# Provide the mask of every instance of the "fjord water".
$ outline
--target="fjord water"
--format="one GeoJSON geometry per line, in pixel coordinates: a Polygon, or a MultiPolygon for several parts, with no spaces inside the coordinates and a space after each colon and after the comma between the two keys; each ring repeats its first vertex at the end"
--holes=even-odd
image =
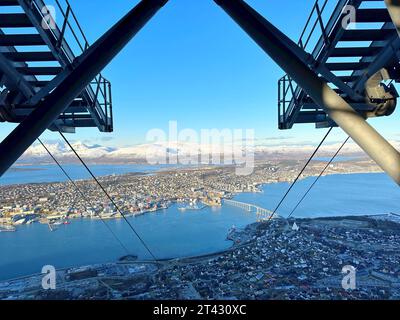
{"type": "MultiPolygon", "coordinates": [[[[101,222],[97,220],[80,219],[72,221],[70,225],[62,226],[52,233],[46,225],[35,224],[19,227],[15,233],[0,233],[0,279],[8,279],[34,273],[39,273],[44,265],[53,265],[60,268],[115,261],[126,253],[101,222]]],[[[226,240],[227,231],[233,226],[242,227],[257,220],[256,216],[241,209],[225,205],[220,208],[207,208],[197,211],[179,211],[174,204],[169,209],[129,219],[136,229],[143,237],[157,258],[166,258],[192,256],[216,252],[230,247],[231,243],[226,240]]],[[[351,174],[347,175],[334,175],[321,178],[304,202],[295,213],[293,217],[304,217],[379,214],[392,212],[400,214],[400,189],[384,174],[351,174]]],[[[287,183],[263,185],[263,193],[248,193],[237,195],[236,200],[254,204],[273,210],[288,187],[287,183]]],[[[123,220],[107,220],[109,225],[133,254],[137,255],[142,259],[148,259],[149,256],[123,220]]],[[[278,213],[284,216],[288,214],[301,196],[312,182],[314,178],[308,178],[301,181],[293,190],[278,213]]]]}
{"type": "MultiPolygon", "coordinates": [[[[372,215],[392,212],[400,214],[400,189],[386,174],[380,173],[370,173],[366,174],[341,174],[322,177],[294,213],[293,217],[313,217],[336,216],[361,215],[372,215]]],[[[262,207],[273,210],[289,187],[289,183],[278,183],[264,186],[262,195],[256,194],[240,194],[235,198],[239,201],[254,203],[262,207]]],[[[309,187],[314,181],[316,177],[309,177],[299,182],[294,187],[277,212],[284,217],[290,213],[309,187]]]]}
{"type": "MultiPolygon", "coordinates": [[[[1,177],[0,181],[0,185],[23,184],[32,183],[62,182],[67,181],[67,178],[57,165],[53,164],[46,165],[30,165],[14,167],[12,168],[1,177]]],[[[100,176],[131,173],[142,173],[158,171],[158,170],[176,167],[171,165],[141,165],[137,164],[127,165],[101,165],[97,164],[95,165],[90,165],[90,167],[96,176],[100,176]]],[[[88,179],[92,177],[90,175],[81,164],[63,164],[63,168],[68,172],[72,179],[88,179]]]]}

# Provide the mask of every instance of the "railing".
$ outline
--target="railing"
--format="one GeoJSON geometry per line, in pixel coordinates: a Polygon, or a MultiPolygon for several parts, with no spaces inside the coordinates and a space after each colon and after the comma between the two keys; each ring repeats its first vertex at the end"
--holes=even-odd
{"type": "MultiPolygon", "coordinates": [[[[53,36],[57,40],[55,45],[57,50],[62,53],[68,59],[67,64],[72,64],[76,57],[85,52],[90,46],[87,38],[68,0],[47,0],[47,3],[53,5],[57,12],[56,19],[53,18],[50,12],[43,12],[42,0],[35,0],[31,3],[36,5],[38,10],[41,14],[43,19],[43,23],[47,24],[48,30],[53,36]],[[72,41],[67,43],[66,39],[69,34],[72,41]],[[62,22],[59,18],[61,14],[62,22]]],[[[112,130],[112,110],[111,85],[109,81],[102,76],[102,74],[98,74],[87,88],[86,93],[88,105],[99,115],[99,118],[104,120],[105,131],[112,130]]]]}
{"type": "Polygon", "coordinates": [[[326,29],[323,20],[322,15],[328,3],[328,0],[324,0],[321,6],[318,0],[317,0],[314,5],[310,14],[308,18],[305,26],[298,42],[298,44],[301,48],[306,49],[310,41],[313,34],[319,25],[321,32],[324,36],[324,40],[328,43],[328,38],[326,29]],[[310,26],[309,34],[306,33],[310,26]]]}
{"type": "Polygon", "coordinates": [[[279,129],[286,129],[286,121],[289,115],[288,112],[289,106],[292,104],[297,104],[297,92],[299,87],[295,84],[293,80],[287,75],[286,75],[279,79],[278,84],[278,119],[279,129]]]}
{"type": "Polygon", "coordinates": [[[112,107],[112,96],[111,83],[100,74],[98,79],[95,79],[95,81],[91,82],[91,86],[95,86],[96,88],[94,102],[95,103],[97,102],[101,108],[105,113],[105,117],[106,121],[105,126],[106,126],[105,130],[109,132],[113,131],[113,125],[112,118],[113,120],[112,107]],[[99,92],[101,95],[101,99],[99,99],[99,92]]]}
{"type": "MultiPolygon", "coordinates": [[[[342,8],[352,0],[316,0],[299,39],[298,44],[302,49],[306,50],[312,47],[311,54],[317,62],[321,54],[322,50],[330,45],[330,35],[342,13],[342,8]]],[[[302,89],[293,81],[289,75],[284,75],[278,82],[278,121],[280,129],[285,129],[289,126],[287,124],[292,118],[297,106],[301,104],[302,100],[306,95],[302,89]]]]}
{"type": "MultiPolygon", "coordinates": [[[[233,200],[229,199],[224,199],[224,204],[225,204],[240,208],[247,211],[247,212],[251,212],[255,209],[256,215],[260,221],[263,220],[268,220],[274,217],[274,213],[270,210],[263,208],[260,207],[253,204],[246,203],[233,200]]],[[[277,214],[276,219],[278,216],[277,214]]]]}

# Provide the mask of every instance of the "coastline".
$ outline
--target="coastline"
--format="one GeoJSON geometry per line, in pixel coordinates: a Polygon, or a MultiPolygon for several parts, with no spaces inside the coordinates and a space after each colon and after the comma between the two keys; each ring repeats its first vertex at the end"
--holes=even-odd
{"type": "MultiPolygon", "coordinates": [[[[232,193],[228,196],[221,197],[221,200],[232,199],[241,194],[252,194],[263,193],[263,188],[269,185],[285,183],[290,185],[293,181],[289,179],[285,180],[270,182],[263,182],[255,185],[256,191],[237,191],[232,193]]],[[[154,207],[135,212],[124,212],[124,217],[137,217],[163,210],[168,210],[172,203],[176,205],[180,202],[176,200],[167,199],[165,200],[167,204],[159,207],[154,207]]],[[[106,220],[122,219],[123,218],[117,211],[112,215],[106,215],[102,216],[96,215],[91,216],[87,215],[82,216],[70,217],[66,216],[59,220],[63,222],[74,221],[81,219],[106,220]]],[[[372,171],[358,170],[360,171],[342,172],[339,173],[335,172],[328,172],[321,177],[324,177],[337,175],[370,174],[380,174],[384,172],[380,170],[372,171]]],[[[202,203],[199,208],[193,208],[185,203],[185,207],[177,208],[183,212],[188,211],[202,211],[204,208],[217,206],[215,205],[206,203],[202,203]]],[[[130,175],[131,176],[145,176],[149,174],[161,174],[170,173],[170,169],[166,171],[156,171],[151,173],[137,172],[121,174],[120,176],[130,175]]],[[[319,175],[313,174],[304,174],[298,181],[302,181],[308,178],[315,178],[319,175]]],[[[48,218],[55,215],[61,215],[56,212],[50,215],[40,217],[40,220],[48,220],[42,224],[49,224],[48,218]]],[[[18,227],[18,224],[12,223],[3,223],[4,226],[11,226],[18,227]]],[[[92,181],[89,179],[80,179],[78,180],[74,180],[83,183],[92,181]]],[[[116,176],[114,175],[108,175],[104,176],[100,176],[99,179],[104,179],[116,176]]],[[[32,223],[40,222],[38,219],[31,222],[32,223]]],[[[31,185],[29,184],[19,184],[22,185],[31,185]]],[[[178,168],[171,171],[179,170],[178,168]]],[[[8,187],[6,186],[0,186],[1,187],[8,187]]],[[[43,184],[49,184],[48,182],[43,184]]]]}
{"type": "MultiPolygon", "coordinates": [[[[257,239],[253,239],[257,233],[269,226],[266,222],[253,222],[235,231],[235,237],[245,237],[246,241],[239,244],[230,238],[229,231],[227,235],[227,240],[233,242],[229,248],[215,252],[199,255],[183,257],[161,259],[156,261],[150,260],[140,260],[125,262],[120,261],[100,263],[85,265],[76,265],[57,269],[57,273],[61,273],[64,275],[69,273],[78,272],[78,270],[94,270],[113,269],[119,266],[132,267],[154,266],[150,269],[149,273],[153,275],[164,269],[169,269],[177,266],[182,267],[201,264],[210,261],[214,261],[227,254],[232,254],[239,249],[248,247],[257,243],[257,239]]],[[[383,214],[363,215],[335,216],[323,217],[303,218],[295,219],[298,224],[304,223],[324,221],[344,221],[348,220],[361,221],[369,221],[372,219],[384,218],[393,215],[396,220],[386,219],[390,221],[400,224],[400,214],[392,213],[381,213],[383,214]]],[[[18,287],[20,283],[28,283],[32,285],[36,280],[39,284],[43,276],[41,273],[34,273],[4,280],[0,280],[0,294],[2,289],[7,288],[14,285],[18,287]]],[[[294,219],[287,220],[282,218],[280,219],[285,224],[289,225],[293,223],[294,219]]],[[[135,273],[127,276],[130,277],[134,276],[135,273]]],[[[94,277],[100,279],[101,276],[94,277]]]]}
{"type": "MultiPolygon", "coordinates": [[[[208,249],[204,250],[199,250],[196,246],[194,246],[195,250],[186,250],[182,252],[182,254],[189,253],[189,255],[184,255],[186,256],[182,257],[180,255],[176,256],[175,254],[177,250],[168,250],[160,251],[165,258],[165,256],[171,260],[175,260],[177,256],[179,260],[183,260],[194,261],[197,259],[204,259],[204,256],[216,255],[220,255],[227,252],[224,250],[220,250],[208,251],[208,249]],[[191,256],[190,252],[196,253],[196,254],[191,256]],[[202,255],[202,252],[202,251],[206,253],[202,255]],[[171,253],[170,257],[167,253],[171,253]],[[197,253],[201,253],[199,256],[197,253]]],[[[74,259],[74,261],[71,261],[73,266],[78,266],[82,264],[80,262],[86,263],[91,261],[88,259],[79,261],[79,259],[74,259]]],[[[115,256],[114,258],[113,256],[111,260],[109,255],[103,260],[100,259],[92,260],[96,262],[109,261],[114,261],[115,256]]],[[[76,230],[76,228],[81,229],[81,227],[80,226],[69,229],[68,225],[66,228],[62,227],[61,229],[66,231],[69,230],[68,233],[73,232],[71,231],[76,230]]],[[[230,247],[226,250],[231,250],[234,248],[234,244],[231,240],[230,242],[225,244],[230,247]]],[[[147,218],[142,221],[156,221],[155,220],[159,221],[154,215],[152,219],[150,216],[149,220],[147,218]]],[[[196,216],[200,218],[198,219],[203,219],[201,214],[191,214],[187,216],[189,217],[196,216]]],[[[166,220],[170,220],[169,216],[162,213],[161,214],[161,219],[164,215],[166,220]]],[[[281,188],[277,190],[282,190],[286,188],[285,184],[284,182],[279,188],[281,188]]],[[[234,224],[241,227],[242,225],[247,224],[248,219],[244,224],[239,224],[241,223],[235,222],[234,224]]],[[[225,223],[225,233],[232,224],[232,222],[227,226],[225,223]]],[[[257,195],[254,199],[262,198],[265,196],[261,194],[257,195]]],[[[68,260],[67,262],[66,260],[67,264],[62,263],[58,265],[63,267],[69,265],[68,260]]],[[[367,178],[363,178],[363,176],[359,176],[358,181],[362,181],[367,178]]],[[[386,209],[390,210],[395,210],[395,212],[397,212],[395,206],[392,205],[393,209],[389,208],[386,209]]],[[[11,235],[5,237],[5,239],[9,238],[10,239],[15,238],[11,235]]],[[[262,186],[271,184],[275,184],[275,182],[270,183],[266,184],[261,184],[262,186]]],[[[49,237],[54,238],[54,236],[49,234],[46,238],[49,237]]],[[[33,268],[27,268],[31,271],[35,271],[35,269],[33,268]]],[[[18,235],[19,239],[26,238],[26,236],[19,237],[18,235]]],[[[346,181],[350,179],[350,181],[353,181],[353,178],[348,178],[346,181]]],[[[253,198],[246,196],[245,198],[249,199],[249,200],[253,198]]],[[[372,212],[381,212],[378,210],[373,210],[372,212]]],[[[39,230],[45,231],[41,226],[39,230]]],[[[14,274],[23,274],[18,272],[14,272],[14,274]]],[[[379,174],[379,172],[373,172],[373,174],[379,174]]],[[[229,208],[225,208],[225,211],[229,211],[229,208]]],[[[342,174],[335,173],[331,173],[333,174],[342,175],[342,174]]],[[[336,178],[335,177],[335,181],[341,181],[336,178]]],[[[218,249],[218,246],[215,246],[214,249],[218,249]]],[[[31,229],[33,230],[37,230],[36,226],[35,228],[31,229]]],[[[141,258],[146,258],[143,254],[141,258]]],[[[176,206],[173,210],[176,212],[176,206]]],[[[340,216],[340,212],[338,212],[338,216],[340,216]]],[[[193,221],[191,217],[189,221],[193,221]]],[[[223,248],[227,248],[224,244],[223,248]]],[[[257,204],[257,201],[252,202],[257,204]]],[[[174,214],[174,215],[170,217],[175,217],[175,213],[174,214]]],[[[5,271],[7,275],[7,273],[6,269],[3,270],[5,271]]],[[[371,181],[376,181],[373,179],[371,179],[371,181]]],[[[207,209],[207,214],[209,211],[209,209],[207,209]]],[[[334,214],[330,216],[337,216],[334,214]]],[[[29,234],[32,232],[30,231],[27,233],[29,234]]],[[[379,178],[380,181],[383,178],[379,178]]],[[[268,191],[268,194],[270,194],[270,191],[268,191]]],[[[363,212],[361,209],[359,212],[363,212]]],[[[371,210],[367,212],[371,213],[371,210]]],[[[319,216],[316,216],[316,218],[319,218],[319,216]]],[[[321,216],[321,217],[325,218],[325,216],[321,216]]],[[[138,222],[140,226],[140,221],[138,221],[138,222]]],[[[26,229],[24,229],[20,231],[24,231],[26,229]]],[[[354,212],[357,214],[358,212],[354,212]]],[[[160,221],[164,221],[163,219],[160,221]]],[[[378,208],[376,209],[379,209],[379,205],[378,208]]],[[[64,233],[64,231],[61,232],[64,233]]],[[[11,271],[10,274],[11,276],[11,271]]]]}
{"type": "MultiPolygon", "coordinates": [[[[142,176],[164,174],[172,174],[182,170],[186,171],[214,169],[220,168],[225,169],[234,169],[235,167],[231,165],[201,165],[197,166],[187,165],[171,165],[171,168],[167,165],[166,167],[155,165],[156,169],[152,170],[134,171],[130,171],[122,173],[116,173],[104,174],[96,176],[99,179],[106,179],[112,177],[121,177],[128,175],[142,176]]],[[[351,170],[343,172],[343,171],[338,172],[328,169],[323,176],[335,174],[350,174],[383,173],[383,171],[375,165],[365,167],[356,169],[352,168],[351,170]]],[[[50,163],[36,165],[28,164],[17,165],[17,172],[28,171],[44,171],[49,170],[46,168],[35,168],[42,166],[51,166],[57,169],[57,165],[50,163]],[[34,169],[24,169],[28,166],[34,166],[34,169]],[[18,167],[24,168],[19,170],[18,167]]],[[[7,184],[0,184],[0,188],[19,185],[40,184],[65,183],[69,181],[64,177],[63,180],[59,180],[40,182],[30,182],[26,183],[22,182],[7,184]]],[[[371,161],[368,161],[362,158],[353,158],[355,159],[335,162],[333,165],[343,164],[344,165],[348,165],[360,163],[361,164],[371,164],[371,161]]],[[[133,164],[120,163],[121,166],[146,166],[150,167],[153,165],[131,163],[133,164]]],[[[93,180],[89,177],[86,178],[74,179],[74,181],[85,182],[89,182],[93,180]]],[[[92,166],[114,166],[117,164],[111,164],[93,163],[92,166]]],[[[301,179],[302,179],[312,176],[317,176],[317,173],[311,174],[305,173],[301,179]]],[[[314,160],[313,164],[323,163],[321,164],[327,163],[327,161],[321,160],[314,160]]],[[[264,163],[262,162],[255,164],[255,170],[258,165],[262,165],[264,163]]],[[[283,180],[277,182],[292,182],[289,180],[283,180]]],[[[71,165],[79,167],[79,165],[71,162],[71,165]]],[[[266,184],[270,182],[265,182],[261,184],[266,184]]]]}

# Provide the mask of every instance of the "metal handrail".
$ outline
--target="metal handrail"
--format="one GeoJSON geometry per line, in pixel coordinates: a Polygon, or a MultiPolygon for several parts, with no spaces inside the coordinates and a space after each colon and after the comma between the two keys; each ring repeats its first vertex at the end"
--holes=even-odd
{"type": "MultiPolygon", "coordinates": [[[[318,23],[322,21],[322,14],[323,14],[327,4],[329,0],[325,0],[321,8],[319,5],[319,0],[316,0],[316,1],[308,18],[299,40],[298,43],[304,50],[306,48],[310,40],[312,35],[317,27],[318,23]],[[310,24],[314,14],[314,12],[317,12],[317,16],[309,33],[305,42],[304,44],[303,38],[310,24]]],[[[321,27],[322,29],[326,29],[325,28],[322,24],[321,27]]]]}
{"type": "MultiPolygon", "coordinates": [[[[61,31],[56,32],[49,27],[50,31],[57,40],[57,48],[63,51],[70,64],[72,64],[75,58],[85,52],[90,46],[89,42],[68,0],[64,0],[64,7],[61,0],[54,0],[63,17],[63,20],[61,26],[61,31]],[[65,40],[65,36],[67,31],[71,33],[76,44],[79,48],[80,52],[74,52],[65,40]],[[76,30],[73,26],[74,24],[77,28],[78,32],[74,31],[76,30]]],[[[108,114],[112,115],[111,109],[112,109],[111,101],[107,101],[107,96],[111,98],[111,92],[106,92],[112,87],[108,80],[103,77],[101,73],[99,73],[90,84],[90,90],[86,90],[88,95],[91,100],[91,104],[92,110],[99,114],[99,116],[105,120],[105,125],[111,127],[112,119],[108,117],[108,114]],[[98,107],[105,107],[103,111],[98,110],[98,107]]],[[[52,16],[49,14],[50,22],[57,25],[52,16]]],[[[42,12],[39,10],[40,14],[44,17],[42,12]]],[[[45,18],[44,20],[48,24],[45,18]]]]}
{"type": "MultiPolygon", "coordinates": [[[[320,26],[322,34],[325,40],[326,45],[328,40],[328,36],[326,33],[326,28],[323,22],[322,16],[327,6],[329,0],[324,0],[321,6],[318,0],[316,0],[313,6],[310,14],[307,20],[299,39],[298,44],[302,49],[306,49],[318,25],[320,26]],[[311,29],[308,34],[306,33],[311,25],[311,29]]],[[[290,108],[291,104],[293,106],[298,100],[301,91],[297,85],[294,89],[293,80],[286,74],[279,82],[279,86],[283,86],[283,96],[280,96],[280,102],[283,106],[283,115],[285,119],[291,115],[286,113],[290,108]],[[290,91],[289,99],[287,96],[289,92],[290,91]]]]}
{"type": "MultiPolygon", "coordinates": [[[[73,10],[68,0],[64,0],[67,5],[67,10],[66,8],[65,12],[59,0],[55,0],[56,3],[58,7],[64,18],[63,27],[68,25],[70,31],[74,37],[78,45],[82,52],[80,53],[83,53],[89,48],[90,44],[73,10]],[[80,34],[84,41],[84,45],[83,46],[69,20],[69,13],[70,13],[72,17],[74,22],[78,28],[80,34]]],[[[98,84],[100,84],[100,79],[103,78],[101,74],[101,72],[95,79],[97,80],[98,84]]],[[[103,95],[105,94],[103,91],[103,95]]]]}
{"type": "MultiPolygon", "coordinates": [[[[316,30],[318,25],[320,26],[321,34],[312,53],[314,58],[318,57],[323,47],[329,45],[329,33],[332,26],[336,25],[336,20],[333,16],[327,23],[324,23],[322,16],[326,10],[329,0],[325,0],[322,2],[316,0],[309,15],[304,28],[299,38],[298,45],[304,50],[307,48],[316,30]],[[335,19],[334,23],[332,23],[331,19],[335,19]],[[306,32],[310,29],[309,33],[306,32]]],[[[279,118],[283,117],[286,121],[292,114],[295,104],[298,103],[301,98],[302,89],[296,84],[295,89],[292,88],[294,87],[293,80],[287,75],[286,75],[280,79],[278,85],[282,87],[282,94],[279,98],[283,106],[282,110],[279,110],[280,113],[283,109],[283,114],[280,114],[279,118]]],[[[333,9],[333,13],[338,11],[338,8],[344,1],[338,1],[336,5],[333,9]]],[[[346,0],[345,2],[351,2],[351,0],[346,0]]]]}
{"type": "Polygon", "coordinates": [[[84,40],[84,47],[82,47],[82,45],[72,26],[67,17],[69,16],[65,13],[65,12],[59,0],[55,0],[56,4],[66,20],[71,32],[73,35],[83,54],[83,52],[89,47],[89,43],[78,20],[73,10],[72,9],[70,4],[68,0],[63,0],[65,1],[67,5],[67,9],[65,10],[70,10],[72,16],[74,21],[78,28],[82,37],[84,40]]]}

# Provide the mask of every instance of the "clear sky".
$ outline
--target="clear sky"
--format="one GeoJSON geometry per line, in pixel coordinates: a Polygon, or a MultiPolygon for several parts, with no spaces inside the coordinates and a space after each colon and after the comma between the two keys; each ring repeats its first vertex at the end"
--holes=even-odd
{"type": "MultiPolygon", "coordinates": [[[[255,128],[256,137],[262,139],[279,137],[292,143],[317,142],[325,131],[316,131],[313,125],[298,125],[289,131],[277,130],[277,80],[284,74],[265,53],[211,0],[170,0],[168,4],[155,16],[103,73],[113,83],[114,111],[114,124],[115,130],[114,134],[99,133],[96,128],[78,130],[77,134],[69,135],[70,139],[116,146],[130,145],[145,142],[146,132],[154,128],[167,129],[169,120],[177,120],[180,129],[191,128],[196,130],[212,128],[255,128]]],[[[93,1],[69,0],[89,40],[93,42],[139,1],[121,0],[99,0],[93,1]]],[[[313,4],[314,0],[291,1],[269,0],[247,0],[250,4],[293,39],[297,41],[313,4]]],[[[380,132],[390,139],[400,139],[398,128],[399,112],[391,116],[370,121],[380,132]]],[[[1,123],[0,128],[0,138],[4,138],[14,125],[1,123]]],[[[46,133],[44,139],[54,139],[57,135],[46,133]]]]}

